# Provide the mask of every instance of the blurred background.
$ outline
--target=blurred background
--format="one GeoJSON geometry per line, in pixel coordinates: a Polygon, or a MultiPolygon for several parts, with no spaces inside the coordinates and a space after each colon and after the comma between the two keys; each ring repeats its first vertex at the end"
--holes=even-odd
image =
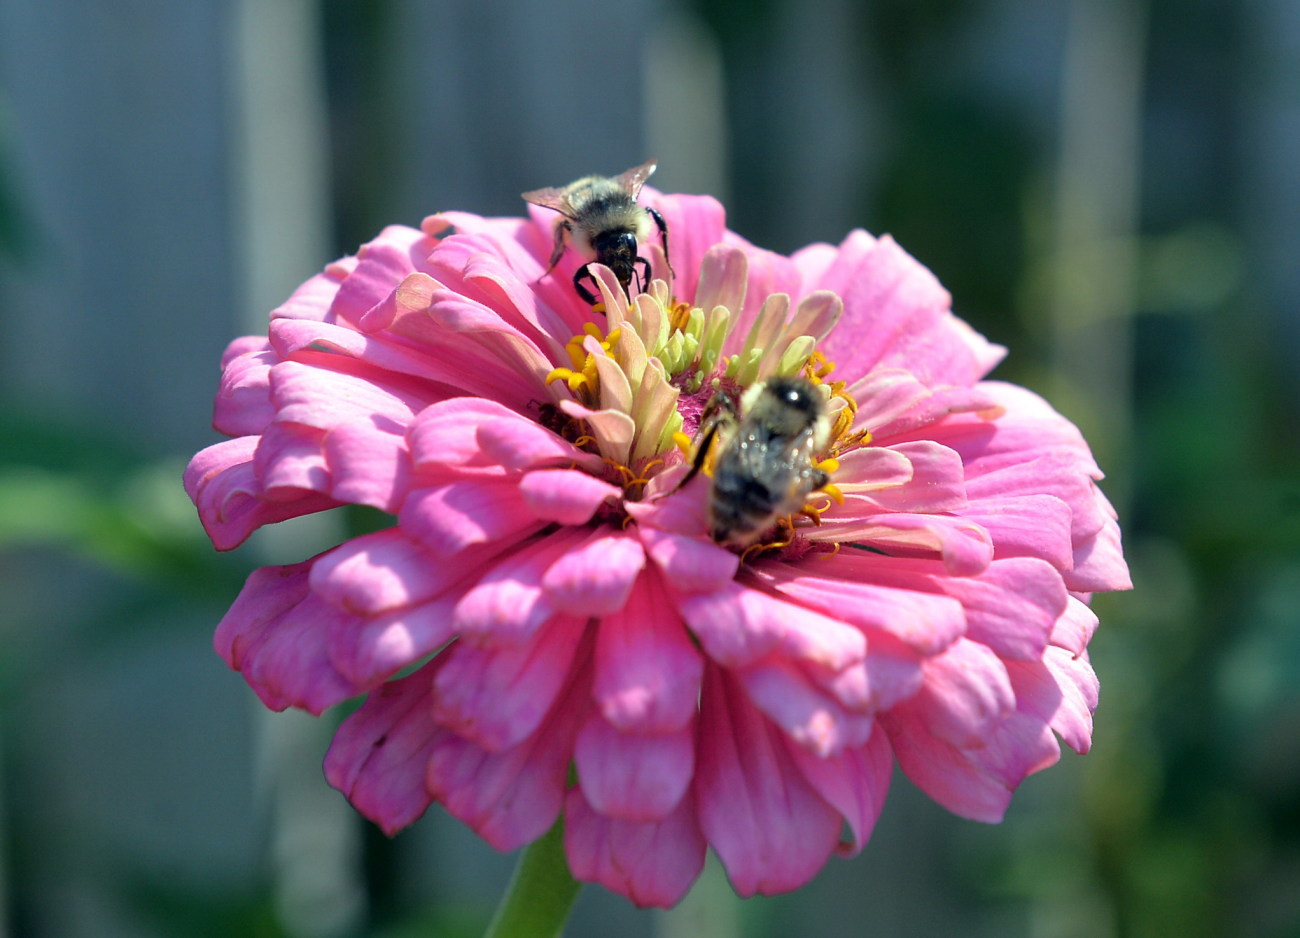
{"type": "Polygon", "coordinates": [[[892,234],[951,289],[957,312],[1012,353],[996,375],[1040,391],[1088,434],[1120,511],[1137,590],[1096,600],[1103,626],[1091,647],[1104,686],[1093,752],[1026,781],[1000,827],[951,818],[898,775],[871,845],[793,895],[739,902],[713,866],[678,910],[650,913],[591,886],[583,892],[568,934],[642,936],[1300,936],[1300,105],[1300,3],[1295,0],[768,0],[473,2],[302,0],[6,0],[0,4],[0,819],[0,936],[292,936],[296,938],[480,935],[513,865],[437,809],[391,842],[357,819],[319,774],[333,720],[268,714],[211,650],[211,632],[253,566],[299,559],[341,535],[337,519],[264,531],[231,556],[213,553],[179,484],[187,457],[217,438],[209,425],[221,351],[231,337],[254,331],[296,284],[392,222],[412,224],[440,208],[518,215],[521,191],[660,158],[657,188],[718,194],[741,235],[782,252],[859,227],[892,234]]]}

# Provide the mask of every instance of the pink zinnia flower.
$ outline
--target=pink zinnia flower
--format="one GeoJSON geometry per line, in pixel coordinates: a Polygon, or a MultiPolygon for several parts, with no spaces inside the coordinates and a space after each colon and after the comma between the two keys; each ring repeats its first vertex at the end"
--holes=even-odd
{"type": "Polygon", "coordinates": [[[216,649],[270,707],[321,711],[358,694],[368,698],[341,726],[325,761],[327,780],[390,834],[438,802],[502,851],[535,841],[563,814],[570,869],[643,905],[672,906],[690,888],[712,846],[740,895],[789,891],[809,881],[833,852],[851,856],[863,847],[882,808],[894,764],[931,797],[959,816],[996,823],[1022,779],[1059,759],[1058,736],[1079,753],[1088,749],[1098,686],[1085,649],[1096,625],[1088,594],[1129,587],[1114,512],[1093,482],[1102,476],[1077,428],[1028,390],[983,379],[1004,354],[950,313],[950,298],[933,276],[890,239],[853,231],[840,245],[814,244],[789,258],[758,249],[725,229],[723,208],[710,198],[644,192],[670,229],[674,281],[658,244],[643,245],[657,278],[629,302],[607,269],[594,266],[606,309],[594,312],[575,294],[573,250],[547,275],[555,213],[533,208],[529,219],[488,219],[455,211],[427,218],[419,231],[397,226],[302,285],[272,316],[268,336],[238,339],[228,350],[213,424],[230,437],[194,457],[185,484],[216,547],[230,550],[261,525],[351,502],[391,513],[396,523],[298,564],[256,570],[216,631],[216,649]],[[693,436],[715,388],[735,393],[778,373],[812,380],[835,422],[823,459],[832,486],[745,551],[709,538],[707,472],[678,489],[688,467],[678,442],[693,436]]]}

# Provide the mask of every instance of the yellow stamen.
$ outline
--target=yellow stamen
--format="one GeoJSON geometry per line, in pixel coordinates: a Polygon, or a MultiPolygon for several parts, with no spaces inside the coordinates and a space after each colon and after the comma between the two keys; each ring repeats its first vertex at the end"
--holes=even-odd
{"type": "Polygon", "coordinates": [[[810,356],[805,367],[808,378],[815,383],[822,383],[821,379],[825,378],[835,367],[834,363],[827,360],[822,352],[814,351],[810,356]]]}
{"type": "Polygon", "coordinates": [[[685,332],[689,323],[692,306],[688,303],[679,301],[674,304],[669,312],[668,319],[670,332],[675,331],[685,332]]]}

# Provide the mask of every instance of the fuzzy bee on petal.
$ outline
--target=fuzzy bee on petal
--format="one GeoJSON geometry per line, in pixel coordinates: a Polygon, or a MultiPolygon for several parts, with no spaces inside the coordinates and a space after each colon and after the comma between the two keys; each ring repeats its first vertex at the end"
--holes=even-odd
{"type": "Polygon", "coordinates": [[[715,436],[719,444],[708,502],[708,517],[711,537],[719,543],[743,547],[758,541],[780,518],[800,510],[810,494],[829,483],[829,475],[814,464],[814,457],[830,443],[831,425],[823,395],[812,383],[801,377],[774,377],[748,388],[740,399],[739,415],[730,397],[720,392],[711,400],[702,417],[693,465],[677,487],[684,485],[702,469],[715,436]]]}
{"type": "Polygon", "coordinates": [[[636,200],[645,182],[656,168],[656,160],[650,160],[615,177],[587,176],[561,188],[551,187],[522,193],[525,201],[559,212],[562,217],[556,224],[554,246],[546,273],[554,269],[563,254],[567,242],[572,244],[587,261],[574,275],[573,281],[578,294],[589,304],[596,304],[596,281],[589,269],[591,263],[602,263],[612,271],[626,294],[635,274],[642,289],[650,280],[650,263],[639,252],[638,245],[652,235],[652,225],[658,229],[666,261],[668,253],[667,226],[661,214],[653,208],[641,205],[636,200]]]}

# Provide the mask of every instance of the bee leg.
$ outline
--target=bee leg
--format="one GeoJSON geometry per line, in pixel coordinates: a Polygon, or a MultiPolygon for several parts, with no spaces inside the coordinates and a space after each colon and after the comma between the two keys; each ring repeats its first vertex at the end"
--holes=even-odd
{"type": "Polygon", "coordinates": [[[669,257],[668,236],[667,225],[661,213],[654,208],[646,207],[646,212],[654,222],[660,233],[662,246],[664,251],[665,261],[668,267],[669,273],[675,276],[669,257]]]}
{"type": "Polygon", "coordinates": [[[698,446],[690,469],[672,491],[680,490],[699,473],[704,465],[713,440],[723,423],[734,419],[735,409],[731,400],[725,393],[719,392],[713,396],[702,415],[700,426],[705,430],[698,446]]]}
{"type": "Polygon", "coordinates": [[[555,268],[563,254],[566,244],[566,235],[572,232],[571,222],[563,220],[555,225],[555,230],[553,250],[546,269],[543,275],[548,274],[555,268]]]}
{"type": "Polygon", "coordinates": [[[593,286],[596,286],[596,281],[589,269],[590,264],[584,264],[574,275],[573,282],[576,290],[582,299],[589,305],[593,306],[597,305],[598,301],[595,295],[584,285],[583,280],[590,280],[593,286]]]}
{"type": "Polygon", "coordinates": [[[634,261],[633,268],[637,276],[637,286],[639,291],[643,292],[650,282],[651,276],[651,269],[649,261],[646,258],[638,256],[634,261]],[[636,271],[636,264],[642,265],[642,271],[636,271]]]}

